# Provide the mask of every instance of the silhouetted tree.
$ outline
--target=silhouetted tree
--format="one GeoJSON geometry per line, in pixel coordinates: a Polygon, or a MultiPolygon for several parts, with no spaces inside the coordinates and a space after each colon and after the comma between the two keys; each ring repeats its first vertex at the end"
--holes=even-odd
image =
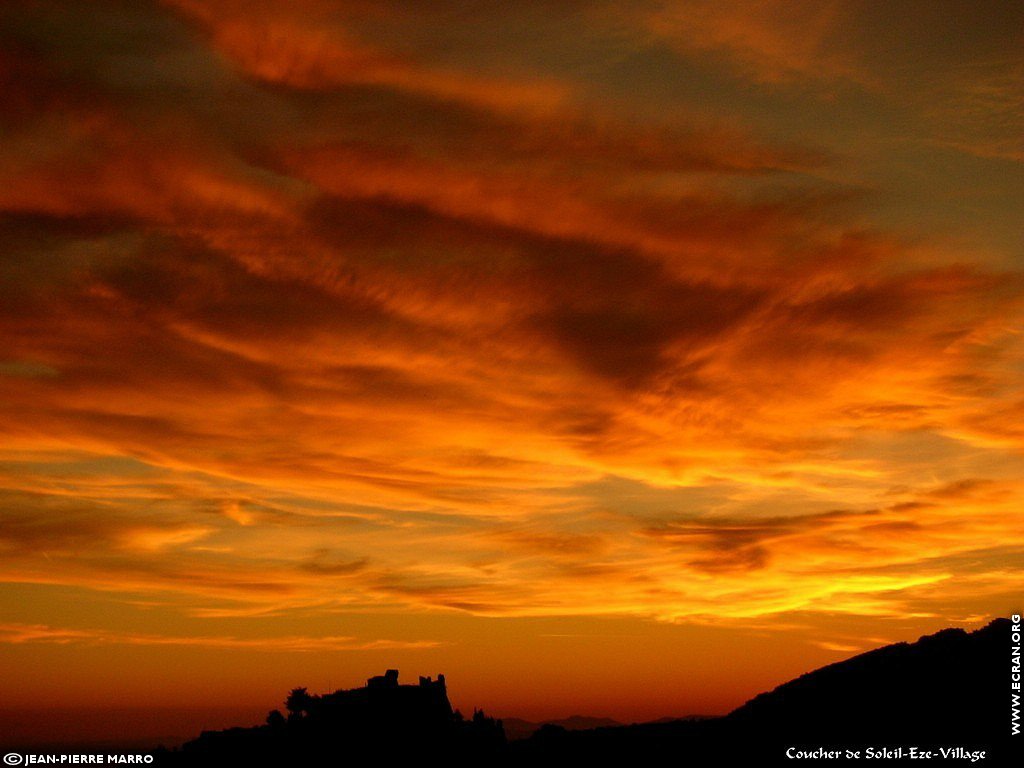
{"type": "Polygon", "coordinates": [[[266,724],[272,728],[278,728],[283,727],[286,723],[286,719],[279,710],[275,709],[269,712],[266,718],[266,724]]]}
{"type": "Polygon", "coordinates": [[[300,687],[292,690],[286,700],[286,707],[289,712],[289,719],[299,719],[309,712],[314,699],[308,693],[306,687],[300,687]]]}

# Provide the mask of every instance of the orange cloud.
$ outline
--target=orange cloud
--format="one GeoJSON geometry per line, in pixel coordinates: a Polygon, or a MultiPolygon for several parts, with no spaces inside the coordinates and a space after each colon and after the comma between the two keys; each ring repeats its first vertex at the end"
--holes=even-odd
{"type": "Polygon", "coordinates": [[[239,650],[247,649],[268,650],[278,652],[329,652],[334,651],[423,648],[437,647],[438,643],[434,642],[378,640],[362,642],[352,637],[306,637],[290,636],[259,639],[230,637],[176,637],[164,635],[126,634],[111,633],[103,630],[57,628],[45,625],[2,624],[0,628],[0,643],[20,644],[29,643],[97,643],[121,645],[182,645],[239,650]]]}
{"type": "Polygon", "coordinates": [[[735,64],[743,74],[765,84],[791,83],[795,80],[839,79],[860,82],[866,78],[866,71],[853,57],[848,47],[841,45],[844,30],[851,21],[852,4],[844,0],[786,2],[782,0],[759,0],[755,3],[691,2],[654,5],[646,19],[647,28],[688,52],[717,52],[735,64]]]}
{"type": "Polygon", "coordinates": [[[270,83],[305,89],[324,89],[355,85],[381,86],[492,109],[512,110],[525,108],[545,112],[555,109],[567,101],[570,92],[558,82],[518,81],[495,77],[471,76],[449,68],[424,66],[408,56],[379,49],[357,39],[345,23],[345,15],[351,11],[366,11],[359,4],[312,2],[303,3],[302,14],[296,14],[294,7],[285,11],[271,4],[254,5],[230,0],[214,3],[173,0],[167,3],[209,32],[215,46],[229,57],[248,75],[270,83]]]}
{"type": "MultiPolygon", "coordinates": [[[[2,61],[16,109],[0,157],[0,225],[10,255],[0,267],[0,407],[1,579],[12,584],[91,590],[111,600],[173,605],[210,647],[257,648],[262,640],[198,631],[201,623],[308,614],[451,612],[507,617],[612,615],[707,623],[784,622],[798,616],[980,616],[1006,603],[1024,541],[1013,511],[1019,503],[1022,275],[1011,261],[872,219],[869,184],[844,184],[827,140],[746,125],[715,132],[702,117],[623,115],[622,100],[596,106],[569,80],[436,60],[407,51],[345,5],[305,4],[301,11],[220,3],[176,5],[183,17],[148,7],[117,9],[147,34],[137,71],[109,53],[117,35],[97,20],[60,48],[28,10],[13,18],[21,42],[2,61]]],[[[768,83],[806,76],[819,56],[830,77],[847,71],[846,57],[825,55],[840,6],[809,9],[812,34],[797,40],[768,3],[748,18],[696,5],[653,15],[658,34],[700,33],[699,49],[727,50],[768,83]]],[[[189,636],[98,631],[81,637],[24,620],[9,638],[176,644],[189,636]]],[[[371,646],[334,635],[285,641],[296,648],[371,646]]]]}

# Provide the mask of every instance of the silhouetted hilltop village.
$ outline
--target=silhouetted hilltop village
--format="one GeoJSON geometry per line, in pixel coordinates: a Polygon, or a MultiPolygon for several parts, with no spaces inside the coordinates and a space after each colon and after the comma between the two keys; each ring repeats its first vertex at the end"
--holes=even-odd
{"type": "Polygon", "coordinates": [[[309,694],[306,688],[292,689],[285,702],[286,715],[273,709],[262,726],[205,732],[176,751],[159,750],[158,760],[164,765],[260,765],[276,761],[283,765],[338,763],[338,757],[353,757],[371,753],[392,758],[405,758],[428,754],[444,755],[451,758],[496,756],[506,743],[502,723],[476,710],[468,720],[449,703],[444,675],[419,678],[418,685],[401,685],[397,669],[388,669],[384,675],[370,677],[364,687],[319,695],[309,694]]]}
{"type": "Polygon", "coordinates": [[[449,701],[443,674],[435,682],[429,677],[420,677],[418,685],[400,685],[398,670],[390,669],[383,675],[369,678],[365,687],[338,691],[320,696],[309,694],[305,688],[294,689],[286,699],[287,720],[277,711],[268,714],[268,724],[281,725],[282,721],[295,724],[321,724],[342,723],[364,729],[385,723],[389,728],[435,730],[452,722],[454,713],[449,701]]]}
{"type": "Polygon", "coordinates": [[[543,724],[526,739],[508,741],[502,723],[477,710],[469,720],[450,707],[444,676],[420,678],[418,685],[400,685],[397,669],[369,679],[365,687],[317,696],[297,687],[286,700],[287,715],[273,710],[263,726],[205,733],[177,750],[160,752],[158,761],[172,766],[285,760],[289,765],[370,753],[414,760],[430,752],[448,764],[533,765],[587,762],[645,764],[670,758],[681,765],[709,765],[747,761],[752,765],[794,765],[785,750],[837,749],[842,758],[807,758],[815,764],[850,764],[844,750],[861,751],[861,759],[871,759],[866,750],[905,748],[903,757],[887,755],[881,765],[927,765],[909,758],[909,748],[944,750],[941,764],[1024,765],[1024,736],[1010,736],[1010,621],[1001,618],[974,632],[951,628],[909,643],[895,643],[813,671],[759,695],[724,717],[691,718],[634,725],[573,729],[585,720],[571,717],[564,725],[543,724]]]}

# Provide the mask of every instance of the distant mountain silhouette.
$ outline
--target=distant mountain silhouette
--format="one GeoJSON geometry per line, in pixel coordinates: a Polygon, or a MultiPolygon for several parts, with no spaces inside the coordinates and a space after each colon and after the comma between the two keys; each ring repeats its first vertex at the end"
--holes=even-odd
{"type": "Polygon", "coordinates": [[[620,722],[609,718],[591,717],[579,715],[573,715],[567,718],[537,722],[516,718],[503,718],[502,721],[507,739],[511,741],[528,737],[545,725],[560,727],[569,730],[589,730],[604,727],[611,727],[622,726],[620,722]]]}
{"type": "MultiPolygon", "coordinates": [[[[518,718],[502,718],[507,741],[515,741],[527,738],[545,726],[564,729],[568,731],[593,730],[599,728],[622,727],[626,724],[610,718],[573,715],[566,718],[541,721],[531,721],[518,718]]],[[[703,715],[689,715],[682,717],[665,717],[643,723],[658,724],[662,723],[713,719],[713,716],[703,715]]]]}
{"type": "Polygon", "coordinates": [[[810,672],[752,699],[724,717],[680,719],[625,726],[607,720],[580,717],[540,724],[519,720],[511,722],[517,737],[524,727],[537,726],[528,738],[507,742],[503,723],[476,712],[469,721],[451,709],[443,675],[436,681],[423,677],[417,686],[399,685],[397,670],[368,680],[367,687],[318,696],[296,688],[287,699],[288,717],[274,710],[264,726],[205,733],[179,750],[159,753],[157,762],[167,765],[282,764],[291,765],[334,763],[369,752],[394,759],[434,754],[442,763],[492,765],[612,764],[641,765],[668,760],[677,765],[790,765],[853,764],[864,761],[882,766],[944,764],[995,766],[1024,766],[1024,735],[1010,736],[1010,622],[1002,618],[972,633],[950,628],[909,643],[896,643],[810,672]],[[785,756],[788,748],[807,752],[821,748],[839,752],[843,759],[796,759],[785,756]],[[909,760],[910,747],[936,752],[933,760],[909,760]],[[903,758],[872,759],[882,750],[903,749],[903,758]],[[860,751],[860,760],[845,759],[845,750],[860,751]]]}
{"type": "Polygon", "coordinates": [[[681,717],[663,717],[641,724],[660,724],[669,723],[690,722],[707,720],[716,718],[715,716],[705,715],[689,715],[681,717]]]}

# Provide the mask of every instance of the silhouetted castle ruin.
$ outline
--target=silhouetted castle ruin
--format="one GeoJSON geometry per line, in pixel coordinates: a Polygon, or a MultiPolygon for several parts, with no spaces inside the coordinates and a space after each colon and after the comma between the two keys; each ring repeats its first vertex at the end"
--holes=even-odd
{"type": "Polygon", "coordinates": [[[417,685],[400,685],[398,669],[388,669],[385,674],[369,678],[365,687],[338,691],[320,696],[309,695],[304,687],[293,690],[286,703],[289,714],[289,721],[310,720],[356,725],[360,728],[373,728],[385,725],[403,730],[434,730],[451,722],[454,713],[447,695],[444,675],[439,675],[437,680],[421,676],[417,685]]]}
{"type": "Polygon", "coordinates": [[[175,751],[160,753],[161,764],[174,765],[264,764],[268,761],[282,761],[278,764],[336,763],[338,758],[375,754],[391,757],[412,757],[430,752],[450,757],[494,755],[505,746],[505,736],[501,721],[486,717],[482,711],[475,711],[469,720],[450,705],[444,675],[420,677],[416,685],[400,685],[398,669],[388,669],[384,674],[369,678],[364,687],[336,691],[322,695],[310,694],[306,688],[292,689],[285,702],[287,717],[278,710],[269,712],[265,725],[249,728],[233,728],[222,731],[207,731],[175,751]]]}

